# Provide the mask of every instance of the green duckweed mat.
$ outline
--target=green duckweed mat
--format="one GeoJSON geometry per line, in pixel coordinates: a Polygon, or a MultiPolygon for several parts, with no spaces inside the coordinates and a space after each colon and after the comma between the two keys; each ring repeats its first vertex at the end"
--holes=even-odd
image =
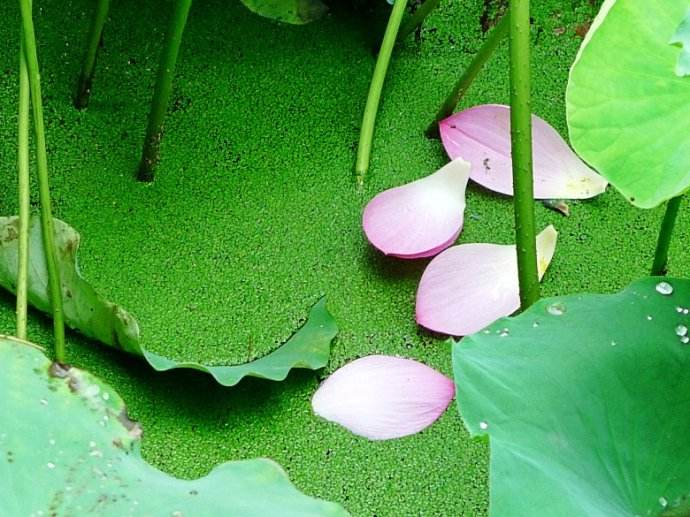
{"type": "MultiPolygon", "coordinates": [[[[419,43],[410,38],[395,54],[383,95],[370,173],[364,191],[355,191],[352,170],[361,115],[374,62],[372,48],[381,37],[387,14],[384,1],[355,8],[338,4],[324,20],[302,27],[282,26],[249,13],[237,0],[198,1],[193,7],[182,48],[156,183],[147,186],[134,181],[159,51],[171,2],[113,1],[89,109],[80,113],[70,105],[93,2],[47,0],[35,3],[56,216],[72,224],[82,235],[80,262],[83,275],[106,297],[124,306],[139,319],[147,348],[178,359],[227,364],[265,355],[290,336],[322,294],[341,327],[327,372],[293,372],[283,384],[249,379],[228,390],[199,373],[156,374],[145,364],[69,334],[69,360],[105,379],[127,400],[131,415],[144,426],[143,456],[164,471],[187,478],[201,476],[223,461],[264,456],[283,464],[295,484],[308,494],[341,503],[356,516],[483,515],[487,508],[488,451],[484,443],[470,441],[454,408],[421,435],[372,444],[311,415],[310,398],[323,377],[352,358],[383,352],[418,359],[451,376],[450,348],[445,342],[418,329],[414,322],[414,294],[426,261],[404,262],[382,258],[365,243],[360,226],[361,207],[379,191],[421,177],[447,162],[440,143],[421,136],[437,107],[482,40],[487,0],[445,0],[424,26],[419,43]]],[[[586,290],[613,293],[648,271],[662,210],[638,211],[612,190],[592,201],[572,203],[569,219],[538,205],[538,227],[553,223],[560,232],[556,255],[542,287],[547,296],[586,290]]],[[[586,0],[545,0],[534,5],[534,111],[563,132],[565,127],[563,99],[568,68],[599,2],[586,0]]],[[[0,215],[16,213],[15,165],[18,8],[11,1],[0,4],[0,65],[0,162],[5,187],[0,194],[0,215]]],[[[512,242],[512,214],[510,200],[471,186],[461,242],[512,242]]],[[[463,105],[508,101],[506,43],[473,87],[463,105]]],[[[671,273],[687,276],[690,260],[681,253],[689,234],[685,204],[671,251],[671,273]]],[[[0,298],[0,331],[13,331],[13,298],[4,294],[0,298]]],[[[32,340],[50,345],[50,324],[38,316],[30,329],[32,340]]]]}

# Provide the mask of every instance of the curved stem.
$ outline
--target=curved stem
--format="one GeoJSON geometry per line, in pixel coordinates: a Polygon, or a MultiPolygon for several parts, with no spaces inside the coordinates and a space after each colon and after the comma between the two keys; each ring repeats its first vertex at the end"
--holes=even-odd
{"type": "Polygon", "coordinates": [[[153,181],[154,171],[160,160],[160,145],[163,133],[164,121],[172,90],[173,77],[180,46],[192,0],[176,0],[171,22],[167,32],[158,72],[154,95],[152,101],[142,155],[137,175],[139,180],[148,182],[153,181]]]}
{"type": "Polygon", "coordinates": [[[365,107],[360,134],[355,171],[357,182],[361,186],[369,166],[375,122],[382,90],[394,45],[407,2],[407,0],[396,0],[390,15],[372,78],[365,107]]]}
{"type": "Polygon", "coordinates": [[[93,78],[95,71],[96,60],[104,26],[109,10],[111,0],[98,0],[98,1],[90,29],[89,34],[86,53],[80,74],[74,100],[74,104],[77,109],[83,109],[88,106],[92,85],[93,78]]]}
{"type": "Polygon", "coordinates": [[[402,26],[397,37],[397,42],[401,42],[405,39],[421,25],[426,17],[439,5],[440,0],[426,0],[410,17],[402,26]]]}
{"type": "Polygon", "coordinates": [[[439,134],[438,123],[452,114],[460,101],[464,96],[478,74],[495,51],[501,41],[505,38],[509,31],[510,25],[510,14],[508,11],[490,33],[483,44],[438,111],[433,121],[426,130],[427,137],[432,138],[438,138],[439,134]]]}
{"type": "Polygon", "coordinates": [[[16,301],[16,336],[21,339],[27,339],[28,299],[28,277],[30,198],[29,138],[30,110],[30,92],[29,81],[24,51],[24,43],[20,40],[18,124],[18,155],[17,159],[18,175],[18,186],[19,226],[16,301]]]}
{"type": "Polygon", "coordinates": [[[54,231],[50,195],[45,135],[40,79],[34,27],[32,17],[31,0],[19,0],[21,12],[24,41],[24,54],[28,71],[35,137],[42,233],[48,276],[49,291],[52,311],[55,341],[55,348],[56,360],[61,363],[65,363],[65,337],[62,302],[61,283],[57,266],[54,231]]]}
{"type": "Polygon", "coordinates": [[[511,120],[511,139],[517,256],[520,291],[521,309],[525,310],[540,298],[537,268],[536,242],[534,212],[532,161],[531,95],[530,72],[530,7],[529,0],[510,0],[510,58],[511,120]]]}
{"type": "Polygon", "coordinates": [[[660,230],[653,264],[651,274],[655,276],[665,275],[667,271],[668,253],[673,231],[682,199],[682,195],[673,198],[668,201],[665,213],[660,230]]]}

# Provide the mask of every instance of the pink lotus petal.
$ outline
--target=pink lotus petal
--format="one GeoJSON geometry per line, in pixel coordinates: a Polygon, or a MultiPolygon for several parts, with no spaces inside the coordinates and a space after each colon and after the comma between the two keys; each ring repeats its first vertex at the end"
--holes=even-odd
{"type": "MultiPolygon", "coordinates": [[[[509,315],[518,309],[520,304],[516,249],[515,245],[477,244],[464,244],[450,248],[432,260],[423,274],[418,289],[416,303],[416,321],[422,326],[433,331],[455,336],[462,336],[475,333],[499,318],[509,315]]],[[[553,256],[558,233],[551,224],[537,236],[538,273],[541,280],[553,256]]]]}
{"type": "MultiPolygon", "coordinates": [[[[472,164],[470,179],[495,192],[513,195],[510,130],[510,107],[501,105],[482,105],[455,114],[440,122],[440,132],[443,144],[451,159],[461,156],[472,164]]],[[[605,191],[607,182],[580,160],[554,128],[542,119],[532,115],[533,131],[534,193],[536,199],[583,199],[593,197],[605,191]]]]}
{"type": "Polygon", "coordinates": [[[461,159],[456,159],[429,176],[403,186],[384,191],[372,199],[365,208],[363,215],[363,229],[370,243],[385,254],[407,259],[421,258],[435,255],[455,242],[462,228],[465,205],[465,190],[469,176],[470,164],[461,159]]]}
{"type": "Polygon", "coordinates": [[[325,419],[338,423],[354,433],[372,440],[380,440],[397,438],[417,433],[432,424],[445,410],[454,396],[455,391],[454,382],[428,366],[412,360],[382,355],[372,355],[351,362],[339,369],[322,384],[312,399],[314,412],[325,419]]]}

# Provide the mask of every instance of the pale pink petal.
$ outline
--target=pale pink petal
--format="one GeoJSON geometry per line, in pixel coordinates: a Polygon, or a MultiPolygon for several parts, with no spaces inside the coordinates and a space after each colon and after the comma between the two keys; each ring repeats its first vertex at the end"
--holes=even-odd
{"type": "Polygon", "coordinates": [[[410,259],[433,256],[454,243],[462,229],[465,206],[465,190],[469,175],[470,164],[461,159],[456,159],[431,175],[403,186],[384,191],[372,199],[365,208],[363,215],[363,226],[365,234],[372,245],[387,255],[410,259]]]}
{"type": "MultiPolygon", "coordinates": [[[[440,132],[444,147],[451,159],[461,156],[472,164],[470,178],[481,185],[496,192],[509,195],[513,194],[510,129],[510,107],[501,105],[481,105],[455,114],[440,122],[440,132]]],[[[582,199],[594,197],[606,190],[607,182],[580,160],[554,128],[542,119],[533,115],[533,150],[534,194],[536,199],[582,199]]]]}
{"type": "MultiPolygon", "coordinates": [[[[508,316],[520,307],[516,249],[515,245],[477,244],[463,244],[448,249],[432,260],[423,274],[418,289],[416,303],[416,321],[422,326],[433,331],[454,336],[464,336],[478,331],[501,317],[508,316]]],[[[557,231],[550,225],[537,236],[538,277],[542,278],[553,256],[557,238],[557,231]]]]}
{"type": "Polygon", "coordinates": [[[350,362],[331,375],[320,387],[312,399],[314,412],[325,419],[338,423],[353,433],[374,440],[398,438],[419,432],[436,421],[445,410],[454,396],[455,390],[453,381],[428,366],[412,360],[382,355],[372,355],[350,362]]]}

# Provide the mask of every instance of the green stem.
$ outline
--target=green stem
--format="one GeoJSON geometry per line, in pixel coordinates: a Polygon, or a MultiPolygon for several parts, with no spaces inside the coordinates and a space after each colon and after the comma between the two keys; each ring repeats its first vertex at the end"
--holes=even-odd
{"type": "Polygon", "coordinates": [[[672,235],[682,198],[682,195],[673,198],[668,201],[666,210],[660,230],[653,264],[651,274],[656,276],[665,275],[667,271],[668,253],[672,235]]]}
{"type": "Polygon", "coordinates": [[[531,96],[530,73],[530,7],[529,0],[510,0],[510,79],[511,101],[511,140],[516,231],[516,240],[521,308],[526,309],[540,298],[537,268],[536,242],[534,212],[532,162],[531,96]]]}
{"type": "Polygon", "coordinates": [[[60,276],[57,266],[54,231],[50,195],[41,89],[36,43],[32,14],[31,0],[19,0],[24,38],[24,54],[27,65],[35,136],[42,234],[48,275],[48,281],[53,320],[55,341],[55,351],[57,362],[65,363],[65,337],[60,276]]]}
{"type": "Polygon", "coordinates": [[[426,0],[410,17],[401,27],[397,37],[397,42],[401,42],[404,40],[422,24],[424,20],[439,4],[441,0],[426,0]]]}
{"type": "Polygon", "coordinates": [[[138,174],[138,180],[149,182],[153,180],[155,169],[160,160],[160,145],[163,133],[164,120],[171,95],[174,72],[185,27],[192,0],[176,0],[174,10],[169,28],[167,32],[158,72],[148,123],[141,160],[139,165],[138,174]]]}
{"type": "Polygon", "coordinates": [[[404,12],[408,0],[396,0],[390,15],[372,78],[364,112],[360,134],[355,171],[357,182],[361,186],[369,166],[375,122],[382,90],[393,49],[404,12]]]}
{"type": "Polygon", "coordinates": [[[22,339],[27,340],[28,300],[28,270],[29,248],[30,188],[29,148],[30,100],[30,89],[24,49],[24,43],[20,40],[19,79],[18,128],[18,155],[17,159],[18,175],[18,186],[19,226],[16,301],[16,336],[22,339]]]}
{"type": "Polygon", "coordinates": [[[473,82],[488,60],[493,54],[501,41],[505,38],[509,31],[510,25],[510,14],[508,11],[490,33],[468,67],[458,81],[438,111],[433,121],[426,130],[427,137],[432,138],[439,138],[439,132],[438,123],[452,114],[460,101],[464,96],[473,82]]]}
{"type": "Polygon", "coordinates": [[[80,75],[74,100],[74,104],[77,109],[82,109],[87,108],[91,91],[99,45],[100,45],[103,29],[109,10],[111,0],[98,0],[92,23],[90,28],[86,52],[80,75]]]}

